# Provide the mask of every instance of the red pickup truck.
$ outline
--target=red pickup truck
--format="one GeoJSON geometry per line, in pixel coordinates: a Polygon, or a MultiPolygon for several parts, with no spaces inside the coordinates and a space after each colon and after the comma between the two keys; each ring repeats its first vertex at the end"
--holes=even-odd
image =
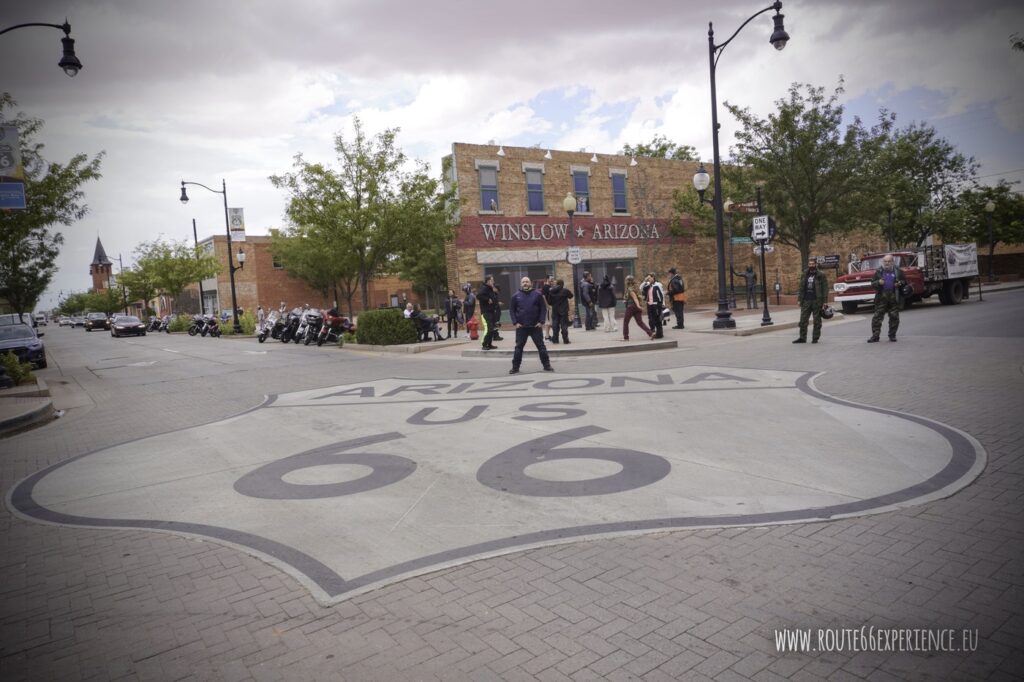
{"type": "Polygon", "coordinates": [[[841,304],[842,311],[847,314],[855,312],[859,305],[873,304],[875,292],[871,285],[872,278],[886,253],[893,253],[897,267],[902,268],[914,291],[912,296],[904,298],[904,305],[908,306],[936,294],[943,305],[957,304],[969,296],[969,283],[979,274],[976,244],[946,244],[862,255],[860,261],[850,263],[850,273],[838,277],[834,285],[835,301],[841,304]]]}

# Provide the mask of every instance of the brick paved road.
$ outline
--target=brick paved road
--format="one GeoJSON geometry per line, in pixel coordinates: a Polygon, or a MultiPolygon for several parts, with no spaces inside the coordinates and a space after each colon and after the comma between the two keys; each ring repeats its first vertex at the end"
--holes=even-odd
{"type": "MultiPolygon", "coordinates": [[[[231,548],[155,532],[88,530],[38,525],[2,513],[0,679],[222,679],[226,680],[585,679],[1019,679],[1024,668],[1021,456],[1024,449],[1024,353],[1024,294],[1012,291],[952,308],[928,306],[905,313],[899,344],[866,345],[867,320],[827,328],[820,346],[793,346],[785,333],[694,342],[691,349],[628,358],[638,370],[701,364],[826,371],[817,386],[836,396],[926,416],[970,432],[988,449],[989,465],[977,482],[948,499],[893,513],[824,523],[671,533],[592,541],[532,550],[442,570],[323,609],[285,573],[231,548]],[[776,653],[773,634],[776,628],[862,627],[977,628],[980,640],[974,653],[776,653]]],[[[262,347],[238,341],[149,337],[114,347],[106,337],[61,329],[46,338],[57,367],[44,371],[49,381],[85,390],[64,395],[78,405],[64,421],[0,442],[0,480],[6,493],[17,480],[50,464],[99,447],[225,417],[258,403],[263,392],[286,392],[378,377],[497,376],[507,369],[485,360],[383,358],[300,348],[262,347]]],[[[621,357],[562,362],[559,373],[622,370],[621,357]]]]}

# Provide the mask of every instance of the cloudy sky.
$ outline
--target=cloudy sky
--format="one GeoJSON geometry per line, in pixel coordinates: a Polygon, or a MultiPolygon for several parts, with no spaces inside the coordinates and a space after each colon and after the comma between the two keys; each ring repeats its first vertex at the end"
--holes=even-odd
{"type": "MultiPolygon", "coordinates": [[[[721,42],[768,1],[618,0],[519,0],[511,4],[471,0],[289,0],[179,0],[175,2],[121,0],[37,0],[0,6],[0,29],[22,22],[70,23],[83,71],[72,80],[59,69],[60,31],[28,27],[0,36],[0,88],[13,94],[20,111],[47,121],[41,137],[48,159],[62,162],[79,152],[106,152],[101,180],[86,186],[89,216],[63,231],[66,239],[55,280],[40,307],[55,304],[57,291],[83,291],[89,286],[88,267],[98,234],[112,258],[123,255],[127,267],[136,244],[154,238],[191,239],[194,217],[201,237],[223,232],[222,198],[194,187],[187,207],[178,202],[181,178],[217,187],[226,179],[230,206],[244,207],[248,232],[258,235],[283,224],[284,197],[266,178],[289,170],[296,152],[314,161],[334,162],[334,134],[350,132],[352,116],[359,116],[370,134],[398,126],[400,147],[437,171],[452,142],[502,144],[611,153],[659,134],[711,156],[707,25],[711,20],[721,42]]],[[[718,66],[718,97],[766,116],[794,81],[832,88],[844,76],[846,113],[872,121],[881,106],[896,112],[900,126],[923,120],[981,164],[981,182],[1024,179],[1024,53],[1009,50],[1010,34],[1024,31],[1024,6],[1008,0],[943,1],[929,0],[785,0],[783,10],[791,41],[782,53],[770,48],[771,12],[753,20],[726,49],[718,66]]],[[[736,124],[720,106],[723,152],[731,145],[736,124]]]]}

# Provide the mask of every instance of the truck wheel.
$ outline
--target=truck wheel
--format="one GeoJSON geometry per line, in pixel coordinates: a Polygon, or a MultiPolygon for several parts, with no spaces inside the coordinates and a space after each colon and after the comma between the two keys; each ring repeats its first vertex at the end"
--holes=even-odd
{"type": "Polygon", "coordinates": [[[844,301],[841,302],[842,312],[845,314],[851,314],[855,313],[858,307],[857,302],[844,301]]]}
{"type": "Polygon", "coordinates": [[[962,300],[964,291],[962,282],[959,280],[950,280],[944,287],[946,291],[947,305],[959,304],[962,300]]]}

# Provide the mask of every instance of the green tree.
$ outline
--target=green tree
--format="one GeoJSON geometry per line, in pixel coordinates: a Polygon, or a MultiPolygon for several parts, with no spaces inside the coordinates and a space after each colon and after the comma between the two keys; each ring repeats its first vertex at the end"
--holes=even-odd
{"type": "Polygon", "coordinates": [[[345,300],[350,316],[354,316],[352,298],[358,289],[358,263],[351,251],[343,249],[343,242],[338,239],[331,225],[309,224],[287,228],[284,232],[275,230],[271,232],[271,251],[290,276],[294,277],[321,293],[324,300],[345,300]]]}
{"type": "Polygon", "coordinates": [[[657,158],[679,160],[697,160],[696,149],[689,145],[681,145],[670,141],[663,135],[658,134],[654,136],[650,142],[633,145],[625,144],[619,154],[644,158],[657,158]]]}
{"type": "Polygon", "coordinates": [[[968,189],[961,193],[956,201],[961,229],[959,233],[952,233],[948,235],[954,241],[969,241],[987,245],[990,262],[993,257],[996,244],[1024,244],[1024,195],[1013,190],[1012,185],[1004,180],[1000,180],[996,186],[991,186],[968,189]],[[990,214],[984,209],[989,201],[993,203],[994,211],[990,214]]]}
{"type": "Polygon", "coordinates": [[[88,293],[82,292],[70,293],[63,301],[59,307],[61,313],[69,316],[83,314],[88,308],[88,293]]]}
{"type": "Polygon", "coordinates": [[[749,169],[748,181],[762,185],[765,210],[775,218],[778,231],[776,240],[799,249],[803,263],[809,257],[811,245],[818,235],[841,231],[863,224],[867,218],[864,197],[875,190],[869,171],[873,160],[891,125],[883,118],[876,127],[867,130],[857,118],[842,130],[843,107],[837,102],[843,90],[841,79],[833,94],[827,97],[823,88],[795,83],[790,87],[788,98],[777,100],[777,110],[765,119],[758,118],[748,110],[726,103],[728,109],[741,125],[734,150],[734,162],[749,169]]]}
{"type": "Polygon", "coordinates": [[[361,293],[363,310],[369,306],[368,284],[376,275],[394,272],[400,259],[423,241],[437,235],[442,241],[450,232],[449,193],[442,192],[440,180],[430,178],[423,163],[417,161],[414,170],[406,170],[407,156],[395,146],[396,129],[389,129],[371,139],[366,137],[360,121],[356,118],[354,138],[349,142],[340,132],[334,139],[339,169],[306,162],[300,153],[295,158],[295,172],[269,178],[275,187],[289,192],[286,214],[293,225],[314,227],[328,242],[335,257],[347,259],[351,256],[361,293]]]}
{"type": "Polygon", "coordinates": [[[138,264],[136,267],[122,272],[119,276],[119,283],[125,287],[126,294],[128,301],[142,301],[147,314],[152,314],[149,304],[159,291],[151,272],[138,264]]]}
{"type": "Polygon", "coordinates": [[[91,311],[103,312],[109,315],[124,308],[124,304],[121,292],[119,288],[110,288],[91,292],[87,295],[86,304],[86,308],[91,311]]]}
{"type": "MultiPolygon", "coordinates": [[[[973,158],[968,158],[959,153],[953,145],[938,135],[934,128],[925,124],[913,123],[905,128],[890,131],[883,141],[874,159],[871,174],[875,179],[875,192],[865,193],[864,204],[868,205],[881,232],[895,247],[920,246],[932,233],[947,239],[961,231],[961,219],[958,209],[958,197],[965,188],[971,186],[978,167],[973,158]]],[[[881,118],[890,122],[895,118],[883,110],[881,118]]]]}
{"type": "Polygon", "coordinates": [[[42,120],[11,113],[16,104],[9,93],[0,94],[0,118],[3,126],[13,126],[19,129],[20,152],[25,178],[26,209],[0,211],[0,298],[5,299],[19,315],[31,312],[57,270],[55,263],[64,236],[52,229],[57,225],[69,226],[86,215],[88,209],[84,201],[83,185],[90,180],[98,179],[102,152],[91,159],[85,154],[74,155],[67,164],[47,163],[42,156],[44,145],[34,140],[44,124],[42,120]]]}
{"type": "Polygon", "coordinates": [[[136,249],[137,268],[149,273],[153,283],[159,292],[173,299],[180,294],[188,285],[213,276],[219,272],[220,265],[215,256],[198,250],[186,241],[167,241],[156,240],[140,244],[136,249]]]}

